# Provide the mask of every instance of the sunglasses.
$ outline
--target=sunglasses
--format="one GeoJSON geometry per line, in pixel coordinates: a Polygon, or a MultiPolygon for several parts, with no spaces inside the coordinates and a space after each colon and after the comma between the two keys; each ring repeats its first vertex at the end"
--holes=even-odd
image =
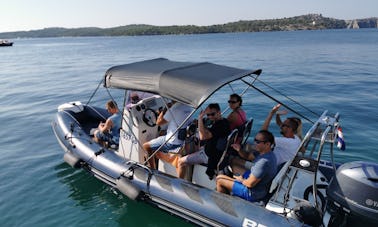
{"type": "Polygon", "coordinates": [[[234,104],[238,102],[239,101],[229,100],[228,99],[228,103],[230,103],[234,104]]]}
{"type": "Polygon", "coordinates": [[[207,114],[208,118],[210,116],[215,116],[216,112],[211,112],[213,113],[209,113],[207,114]]]}
{"type": "Polygon", "coordinates": [[[259,140],[255,138],[254,141],[256,144],[264,143],[268,141],[263,140],[259,140]]]}
{"type": "Polygon", "coordinates": [[[290,128],[290,125],[286,124],[282,124],[281,127],[281,128],[286,127],[290,128]]]}

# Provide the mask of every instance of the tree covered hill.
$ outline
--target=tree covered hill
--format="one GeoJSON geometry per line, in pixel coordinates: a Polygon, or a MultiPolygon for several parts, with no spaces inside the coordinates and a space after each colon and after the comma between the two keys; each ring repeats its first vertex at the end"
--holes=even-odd
{"type": "MultiPolygon", "coordinates": [[[[215,25],[205,26],[186,25],[182,26],[157,26],[140,24],[138,25],[131,25],[109,28],[86,27],[82,28],[60,28],[56,27],[37,30],[0,33],[0,37],[3,39],[20,38],[53,37],[62,37],[67,36],[71,37],[86,36],[127,36],[150,35],[188,34],[221,33],[244,32],[277,31],[306,30],[333,29],[340,29],[351,28],[350,24],[353,23],[358,25],[359,20],[349,21],[324,17],[320,14],[308,14],[294,17],[278,19],[256,20],[241,21],[215,25]]],[[[369,24],[370,27],[377,27],[378,18],[372,18],[370,19],[360,19],[365,24],[369,24]]]]}

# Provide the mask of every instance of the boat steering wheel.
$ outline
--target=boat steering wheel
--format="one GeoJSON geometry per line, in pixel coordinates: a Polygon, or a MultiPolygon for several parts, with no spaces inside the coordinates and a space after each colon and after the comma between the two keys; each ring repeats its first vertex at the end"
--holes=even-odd
{"type": "Polygon", "coordinates": [[[143,121],[147,126],[152,127],[156,126],[156,123],[158,115],[156,111],[150,108],[149,108],[145,109],[145,110],[143,114],[143,121]]]}

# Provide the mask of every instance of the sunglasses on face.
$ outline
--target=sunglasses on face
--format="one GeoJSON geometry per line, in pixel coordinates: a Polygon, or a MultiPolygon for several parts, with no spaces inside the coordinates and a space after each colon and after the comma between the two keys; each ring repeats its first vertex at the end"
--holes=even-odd
{"type": "Polygon", "coordinates": [[[216,112],[211,112],[213,113],[208,113],[207,115],[208,117],[213,116],[215,116],[216,112]]]}
{"type": "Polygon", "coordinates": [[[237,103],[239,101],[229,100],[228,99],[228,103],[233,104],[237,103]]]}
{"type": "Polygon", "coordinates": [[[291,127],[287,124],[283,124],[282,123],[281,128],[286,127],[290,128],[291,127]]]}
{"type": "Polygon", "coordinates": [[[264,143],[268,141],[263,140],[259,140],[255,138],[254,141],[256,144],[264,143]]]}

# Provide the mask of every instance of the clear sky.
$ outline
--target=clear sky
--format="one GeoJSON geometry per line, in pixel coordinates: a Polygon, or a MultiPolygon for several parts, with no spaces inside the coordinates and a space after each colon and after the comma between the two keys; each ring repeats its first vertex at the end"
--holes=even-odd
{"type": "Polygon", "coordinates": [[[104,28],[134,24],[167,25],[210,25],[245,20],[268,19],[290,17],[313,13],[321,14],[326,17],[330,17],[338,19],[355,19],[371,17],[378,17],[378,0],[1,0],[0,15],[0,32],[17,31],[24,31],[54,27],[76,28],[81,27],[97,27],[104,28]]]}

